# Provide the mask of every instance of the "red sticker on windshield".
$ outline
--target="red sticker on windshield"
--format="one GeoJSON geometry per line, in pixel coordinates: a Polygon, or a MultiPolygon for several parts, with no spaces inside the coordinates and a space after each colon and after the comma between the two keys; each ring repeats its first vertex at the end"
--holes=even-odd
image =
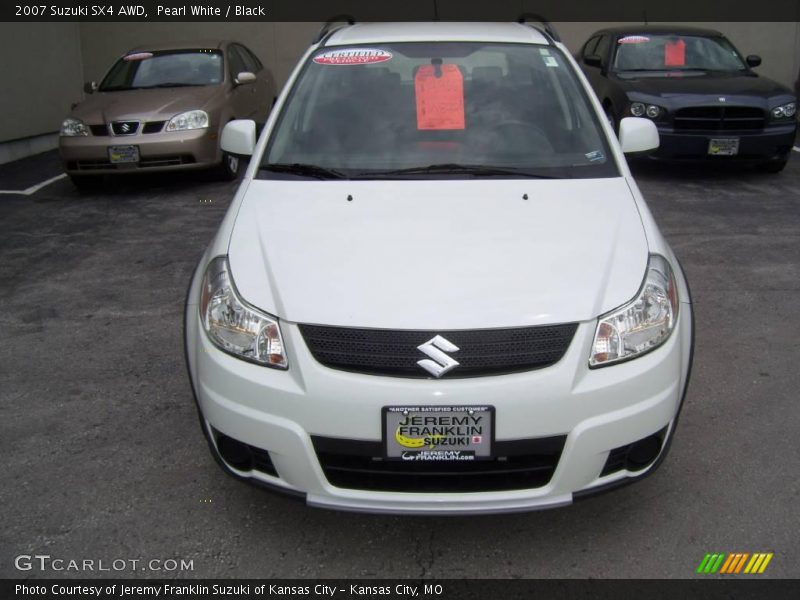
{"type": "Polygon", "coordinates": [[[664,66],[685,66],[685,42],[679,39],[679,40],[672,42],[667,42],[664,47],[664,66]]]}
{"type": "Polygon", "coordinates": [[[420,67],[415,77],[416,106],[417,110],[417,128],[421,130],[463,130],[465,126],[463,79],[461,72],[456,64],[443,64],[441,65],[424,65],[420,67]]]}
{"type": "Polygon", "coordinates": [[[358,65],[380,63],[391,60],[394,56],[389,52],[384,50],[371,48],[350,48],[346,49],[339,49],[326,51],[314,57],[313,62],[317,64],[328,65],[358,65]]]}
{"type": "Polygon", "coordinates": [[[152,58],[153,54],[149,52],[140,52],[136,53],[132,53],[124,56],[122,60],[129,61],[143,60],[145,59],[152,58]]]}
{"type": "Polygon", "coordinates": [[[649,37],[637,35],[630,35],[632,36],[627,36],[619,39],[618,42],[620,44],[632,44],[645,43],[650,41],[649,37]]]}

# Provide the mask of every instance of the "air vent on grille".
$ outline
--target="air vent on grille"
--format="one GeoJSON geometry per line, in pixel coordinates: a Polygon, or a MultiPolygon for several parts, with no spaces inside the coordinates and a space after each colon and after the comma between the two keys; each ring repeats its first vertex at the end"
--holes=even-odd
{"type": "Polygon", "coordinates": [[[505,374],[535,369],[551,365],[560,360],[566,351],[576,331],[577,324],[557,325],[520,328],[475,330],[428,331],[363,329],[307,325],[299,326],[308,348],[317,361],[331,368],[368,374],[416,378],[427,378],[431,375],[416,362],[427,357],[417,348],[440,334],[460,350],[448,354],[460,364],[445,374],[443,378],[457,378],[505,374]]]}
{"type": "Polygon", "coordinates": [[[461,492],[477,492],[530,489],[544,486],[550,481],[560,458],[567,436],[556,436],[547,438],[495,441],[493,449],[494,458],[490,460],[451,462],[421,461],[393,461],[383,460],[382,443],[312,436],[312,440],[318,459],[328,481],[334,486],[350,489],[380,491],[448,493],[461,492]]]}
{"type": "Polygon", "coordinates": [[[143,134],[147,134],[156,133],[160,132],[164,127],[165,121],[157,121],[153,122],[148,122],[144,124],[142,131],[143,134]]]}
{"type": "Polygon", "coordinates": [[[765,123],[765,115],[763,110],[755,107],[727,106],[706,106],[704,107],[687,107],[676,111],[673,120],[675,129],[686,130],[726,131],[741,130],[758,130],[763,128],[765,123]]]}

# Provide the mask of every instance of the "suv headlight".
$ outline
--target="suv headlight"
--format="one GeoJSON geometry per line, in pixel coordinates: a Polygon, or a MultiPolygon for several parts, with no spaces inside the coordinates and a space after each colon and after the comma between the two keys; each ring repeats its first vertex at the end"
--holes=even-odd
{"type": "Polygon", "coordinates": [[[786,104],[776,107],[771,110],[771,116],[775,119],[789,118],[793,117],[796,113],[796,102],[791,102],[786,104]]]}
{"type": "Polygon", "coordinates": [[[166,131],[177,131],[207,128],[209,124],[209,118],[207,113],[202,110],[192,110],[177,115],[170,119],[166,126],[166,131]]]}
{"type": "Polygon", "coordinates": [[[73,118],[66,118],[62,123],[59,135],[64,137],[87,136],[89,133],[89,129],[81,120],[73,118]]]}
{"type": "Polygon", "coordinates": [[[244,303],[239,297],[229,271],[227,257],[221,256],[212,260],[206,270],[202,283],[200,306],[200,315],[205,330],[210,340],[222,350],[244,360],[271,367],[286,369],[288,364],[278,320],[258,311],[244,303]]]}
{"type": "Polygon", "coordinates": [[[651,119],[657,119],[666,111],[661,107],[656,105],[639,102],[632,102],[629,108],[629,111],[632,116],[639,117],[647,116],[651,119]]]}
{"type": "Polygon", "coordinates": [[[658,255],[650,255],[647,271],[642,287],[635,298],[621,307],[599,318],[594,339],[592,353],[589,363],[591,367],[600,367],[640,356],[664,343],[669,337],[677,322],[678,302],[677,289],[673,273],[666,259],[658,255]]]}

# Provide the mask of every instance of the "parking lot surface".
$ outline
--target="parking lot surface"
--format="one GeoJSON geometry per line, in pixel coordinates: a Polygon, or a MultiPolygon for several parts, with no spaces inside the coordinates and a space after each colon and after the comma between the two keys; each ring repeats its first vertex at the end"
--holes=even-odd
{"type": "MultiPolygon", "coordinates": [[[[184,297],[192,270],[221,219],[236,187],[201,174],[125,179],[81,195],[63,178],[30,195],[0,194],[0,404],[2,468],[0,472],[0,577],[110,576],[183,577],[605,577],[632,578],[691,577],[707,552],[775,552],[764,577],[800,577],[800,497],[798,435],[800,428],[800,154],[795,153],[786,170],[778,176],[747,170],[720,170],[635,164],[636,178],[666,237],[684,265],[693,292],[697,333],[694,372],[670,455],[656,473],[638,484],[561,509],[535,513],[472,517],[395,517],[327,512],[232,480],[213,461],[199,427],[183,360],[181,321],[184,297]],[[22,554],[45,554],[66,560],[173,559],[192,561],[193,570],[120,572],[16,571],[13,558],[22,554]]],[[[21,189],[59,174],[53,154],[0,168],[0,189],[21,189]]]]}

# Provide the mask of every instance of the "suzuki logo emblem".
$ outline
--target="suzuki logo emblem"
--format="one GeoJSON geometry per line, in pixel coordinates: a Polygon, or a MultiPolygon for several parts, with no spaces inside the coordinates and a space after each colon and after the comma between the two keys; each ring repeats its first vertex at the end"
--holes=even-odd
{"type": "Polygon", "coordinates": [[[125,123],[121,126],[121,130],[126,133],[130,130],[130,128],[129,124],[125,123]]]}
{"type": "Polygon", "coordinates": [[[446,339],[439,335],[434,336],[436,337],[417,347],[420,351],[430,358],[421,360],[416,363],[435,377],[439,378],[460,364],[445,352],[457,352],[459,348],[446,339]]]}

